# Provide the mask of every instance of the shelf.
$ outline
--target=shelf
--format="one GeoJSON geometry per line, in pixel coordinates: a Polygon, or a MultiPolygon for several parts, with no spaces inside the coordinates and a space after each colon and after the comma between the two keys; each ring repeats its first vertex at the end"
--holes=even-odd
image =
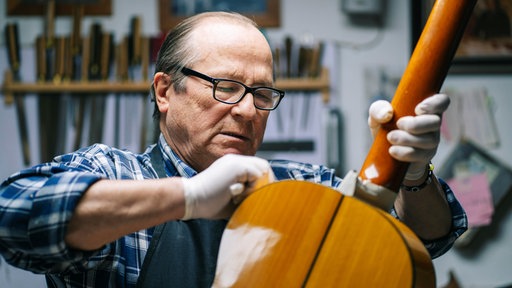
{"type": "MultiPolygon", "coordinates": [[[[2,88],[5,98],[5,104],[13,104],[13,94],[18,94],[35,93],[45,95],[54,95],[62,93],[136,93],[140,94],[149,92],[151,82],[139,82],[125,81],[119,82],[105,81],[63,82],[57,83],[49,82],[35,83],[17,82],[13,81],[12,72],[5,72],[4,81],[2,88]]],[[[287,91],[320,91],[322,94],[322,99],[326,104],[329,100],[329,94],[330,90],[328,69],[323,69],[321,75],[315,78],[304,78],[276,79],[275,86],[280,89],[287,91]]]]}
{"type": "Polygon", "coordinates": [[[320,75],[314,78],[278,78],[275,82],[275,86],[280,89],[287,91],[318,91],[322,93],[322,98],[325,103],[329,102],[330,96],[330,86],[329,71],[325,68],[323,68],[320,75]]]}

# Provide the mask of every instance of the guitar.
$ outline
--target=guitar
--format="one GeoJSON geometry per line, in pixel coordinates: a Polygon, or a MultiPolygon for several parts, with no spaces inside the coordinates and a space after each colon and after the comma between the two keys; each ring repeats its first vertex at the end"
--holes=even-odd
{"type": "MultiPolygon", "coordinates": [[[[422,242],[408,227],[381,209],[353,197],[344,195],[330,188],[303,181],[288,180],[267,185],[257,190],[241,203],[229,221],[222,237],[213,287],[435,287],[436,281],[432,261],[422,242]]],[[[378,133],[359,174],[360,182],[370,181],[374,185],[381,186],[396,193],[408,168],[407,164],[393,159],[387,152],[389,145],[385,135],[396,127],[396,120],[406,115],[413,115],[415,106],[425,98],[434,94],[440,89],[476,0],[438,0],[435,4],[391,103],[394,109],[394,119],[378,133]]]]}

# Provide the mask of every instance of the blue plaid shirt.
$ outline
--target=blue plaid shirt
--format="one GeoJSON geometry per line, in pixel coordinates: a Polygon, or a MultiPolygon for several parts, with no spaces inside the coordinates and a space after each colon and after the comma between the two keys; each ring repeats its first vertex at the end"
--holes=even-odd
{"type": "MultiPolygon", "coordinates": [[[[152,236],[153,228],[142,230],[125,236],[93,252],[78,251],[67,246],[64,240],[66,231],[66,226],[79,200],[89,186],[101,179],[152,179],[158,177],[150,161],[149,151],[153,148],[162,150],[165,163],[165,169],[168,176],[192,177],[197,173],[176,155],[165,142],[161,135],[157,146],[153,145],[140,155],[98,144],[55,158],[52,163],[43,164],[24,170],[9,177],[0,187],[0,252],[7,262],[17,267],[38,273],[45,273],[49,287],[135,287],[152,236]]],[[[309,181],[335,187],[340,185],[341,179],[335,176],[334,170],[321,166],[279,160],[270,162],[277,179],[293,179],[309,181]]],[[[437,257],[449,249],[457,237],[465,231],[467,224],[465,213],[448,186],[443,182],[443,186],[452,211],[453,219],[452,232],[445,237],[425,244],[432,257],[437,257]]]]}

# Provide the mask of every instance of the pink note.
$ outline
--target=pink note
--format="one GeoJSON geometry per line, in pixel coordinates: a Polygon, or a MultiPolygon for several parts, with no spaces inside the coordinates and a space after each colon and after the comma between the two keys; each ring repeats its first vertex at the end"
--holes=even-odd
{"type": "Polygon", "coordinates": [[[473,174],[463,177],[459,177],[453,178],[448,181],[447,182],[455,193],[455,195],[467,213],[469,227],[485,226],[491,223],[491,222],[494,209],[490,187],[487,177],[485,173],[479,173],[477,174],[473,174]]]}

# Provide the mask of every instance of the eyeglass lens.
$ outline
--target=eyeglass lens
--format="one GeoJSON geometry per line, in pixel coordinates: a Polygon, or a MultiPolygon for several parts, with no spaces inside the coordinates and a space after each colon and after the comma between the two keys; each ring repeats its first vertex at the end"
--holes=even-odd
{"type": "MultiPolygon", "coordinates": [[[[216,83],[214,91],[214,97],[219,100],[228,104],[233,104],[239,101],[246,93],[246,88],[239,83],[232,81],[225,80],[221,80],[216,83]]],[[[277,103],[279,101],[280,95],[277,91],[263,87],[254,89],[253,91],[247,91],[248,93],[252,93],[254,98],[254,103],[256,107],[267,109],[272,109],[277,103]]]]}

